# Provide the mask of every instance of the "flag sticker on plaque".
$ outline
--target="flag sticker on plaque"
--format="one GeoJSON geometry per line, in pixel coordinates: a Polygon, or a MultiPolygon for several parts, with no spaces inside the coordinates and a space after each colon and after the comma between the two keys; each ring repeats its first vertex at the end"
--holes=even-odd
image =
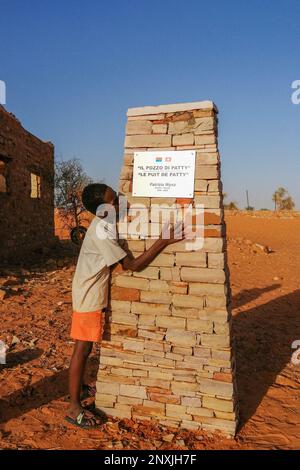
{"type": "Polygon", "coordinates": [[[173,197],[192,198],[194,193],[195,156],[195,151],[144,151],[144,152],[134,152],[133,185],[132,195],[143,197],[173,197]]]}

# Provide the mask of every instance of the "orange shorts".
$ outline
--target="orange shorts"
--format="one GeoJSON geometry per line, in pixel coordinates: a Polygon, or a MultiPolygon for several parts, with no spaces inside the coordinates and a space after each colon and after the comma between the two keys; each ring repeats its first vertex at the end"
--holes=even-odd
{"type": "Polygon", "coordinates": [[[87,341],[92,342],[100,342],[102,338],[103,330],[105,319],[105,313],[102,309],[97,311],[89,312],[79,312],[73,311],[72,319],[71,332],[71,338],[77,340],[87,341]]]}

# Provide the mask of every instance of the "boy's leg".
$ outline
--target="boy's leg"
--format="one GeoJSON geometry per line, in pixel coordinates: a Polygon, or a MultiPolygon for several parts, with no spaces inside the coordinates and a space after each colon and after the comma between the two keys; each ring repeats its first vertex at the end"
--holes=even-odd
{"type": "MultiPolygon", "coordinates": [[[[88,357],[92,350],[93,343],[89,341],[76,340],[70,365],[69,372],[69,382],[70,402],[70,406],[68,412],[69,416],[75,419],[82,410],[83,409],[81,404],[80,397],[82,389],[83,378],[88,357]]],[[[93,422],[97,421],[92,413],[87,413],[87,418],[91,419],[93,422]]]]}

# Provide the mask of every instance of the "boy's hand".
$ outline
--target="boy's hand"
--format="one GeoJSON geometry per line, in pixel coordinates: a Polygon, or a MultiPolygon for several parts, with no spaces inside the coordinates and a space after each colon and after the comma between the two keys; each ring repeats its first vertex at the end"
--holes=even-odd
{"type": "Polygon", "coordinates": [[[182,222],[180,221],[179,221],[174,224],[171,224],[168,222],[163,226],[160,238],[162,242],[165,246],[170,245],[184,239],[184,227],[182,222]]]}

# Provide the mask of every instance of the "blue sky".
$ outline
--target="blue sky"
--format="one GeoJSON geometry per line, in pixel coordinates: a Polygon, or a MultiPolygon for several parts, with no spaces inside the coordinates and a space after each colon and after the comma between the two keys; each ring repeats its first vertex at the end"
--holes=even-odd
{"type": "Polygon", "coordinates": [[[0,79],[7,83],[7,109],[15,114],[30,131],[45,140],[51,140],[55,145],[57,158],[79,157],[90,175],[115,186],[118,180],[122,157],[127,107],[212,99],[220,110],[220,145],[224,191],[243,208],[246,204],[245,189],[249,190],[251,204],[257,208],[272,207],[272,193],[279,185],[287,187],[300,209],[299,169],[300,140],[299,136],[300,106],[291,103],[291,82],[300,79],[299,45],[300,41],[300,2],[295,0],[233,0],[208,2],[200,0],[112,0],[108,1],[94,0],[0,0],[0,79]]]}

